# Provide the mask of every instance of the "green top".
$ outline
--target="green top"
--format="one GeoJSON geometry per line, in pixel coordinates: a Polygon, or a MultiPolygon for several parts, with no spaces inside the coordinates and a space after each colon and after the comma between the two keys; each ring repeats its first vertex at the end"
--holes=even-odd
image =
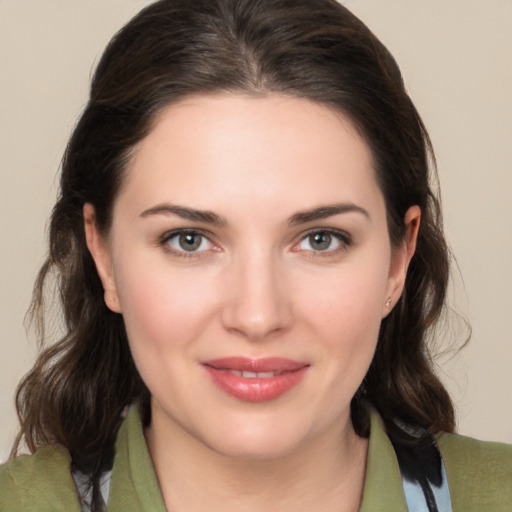
{"type": "MultiPolygon", "coordinates": [[[[498,443],[483,442],[457,435],[445,434],[437,439],[444,460],[452,499],[453,512],[512,512],[512,446],[498,443]]],[[[70,459],[66,450],[59,446],[51,446],[40,449],[32,456],[21,456],[0,467],[0,512],[81,512],[74,484],[69,469],[70,459]]],[[[108,510],[112,512],[166,512],[150,456],[147,448],[139,415],[136,408],[132,408],[121,426],[116,443],[116,454],[113,467],[108,510]]],[[[402,488],[401,477],[393,448],[384,430],[380,418],[372,413],[368,461],[362,502],[360,512],[408,512],[402,488]]]]}

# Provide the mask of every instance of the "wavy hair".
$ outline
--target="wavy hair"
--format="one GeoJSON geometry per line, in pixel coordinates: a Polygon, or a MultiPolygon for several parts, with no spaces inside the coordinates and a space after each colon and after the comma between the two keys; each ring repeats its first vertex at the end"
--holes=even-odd
{"type": "Polygon", "coordinates": [[[89,475],[95,491],[94,508],[99,511],[98,477],[112,462],[115,440],[124,408],[135,401],[142,404],[145,423],[149,422],[149,392],[139,376],[130,353],[122,316],[110,311],[104,303],[102,286],[84,238],[83,204],[94,204],[99,231],[108,234],[114,204],[132,148],[150,132],[156,116],[163,108],[190,95],[226,92],[261,94],[273,92],[308,99],[334,108],[352,120],[371,150],[376,174],[385,200],[391,244],[397,246],[404,238],[404,214],[411,205],[418,205],[422,212],[416,252],[410,264],[403,295],[394,309],[382,322],[375,356],[363,384],[352,402],[352,420],[359,435],[367,435],[362,403],[370,402],[388,423],[397,419],[422,426],[430,432],[454,431],[454,412],[450,397],[434,372],[427,337],[443,311],[449,270],[449,255],[443,234],[440,204],[436,194],[437,174],[430,140],[420,117],[406,91],[399,68],[390,53],[361,21],[334,0],[161,0],[146,7],[113,37],[99,62],[92,81],[89,101],[73,132],[63,158],[59,196],[52,213],[49,231],[49,255],[36,280],[31,315],[44,326],[45,288],[55,278],[66,328],[63,337],[43,348],[35,364],[19,385],[16,402],[21,428],[13,453],[24,439],[31,452],[49,443],[59,443],[70,451],[73,467],[89,475]]]}

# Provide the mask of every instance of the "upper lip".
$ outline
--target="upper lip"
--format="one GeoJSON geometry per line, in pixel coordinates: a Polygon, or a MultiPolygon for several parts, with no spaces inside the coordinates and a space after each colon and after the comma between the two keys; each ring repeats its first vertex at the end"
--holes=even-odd
{"type": "Polygon", "coordinates": [[[203,361],[202,364],[221,370],[231,370],[255,372],[275,372],[294,371],[309,366],[308,363],[292,360],[287,358],[275,357],[267,357],[258,359],[236,356],[203,361]]]}

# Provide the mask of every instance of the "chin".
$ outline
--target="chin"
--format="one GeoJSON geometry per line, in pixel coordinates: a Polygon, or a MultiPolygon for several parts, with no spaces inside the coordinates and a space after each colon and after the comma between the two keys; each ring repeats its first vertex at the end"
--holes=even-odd
{"type": "Polygon", "coordinates": [[[224,439],[216,443],[212,443],[209,447],[217,453],[222,456],[234,459],[259,461],[280,459],[285,458],[293,453],[302,443],[293,439],[288,438],[286,439],[281,436],[277,436],[274,432],[267,435],[253,436],[245,436],[235,435],[228,440],[224,439]]]}
{"type": "Polygon", "coordinates": [[[301,421],[298,417],[294,420],[271,415],[266,418],[259,417],[245,418],[238,421],[234,420],[229,423],[217,424],[215,429],[210,428],[200,440],[211,449],[217,453],[229,458],[252,460],[267,460],[285,458],[300,449],[310,444],[315,437],[315,426],[301,421]]]}

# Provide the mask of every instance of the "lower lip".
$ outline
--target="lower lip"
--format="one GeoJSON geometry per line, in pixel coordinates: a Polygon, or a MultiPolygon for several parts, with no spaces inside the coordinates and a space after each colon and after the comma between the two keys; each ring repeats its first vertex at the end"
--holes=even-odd
{"type": "Polygon", "coordinates": [[[249,402],[261,402],[273,400],[284,394],[296,386],[304,377],[309,367],[307,366],[291,371],[286,371],[279,375],[268,378],[246,378],[232,374],[225,370],[217,369],[207,365],[203,365],[211,377],[213,381],[221,390],[238,399],[249,402]]]}

